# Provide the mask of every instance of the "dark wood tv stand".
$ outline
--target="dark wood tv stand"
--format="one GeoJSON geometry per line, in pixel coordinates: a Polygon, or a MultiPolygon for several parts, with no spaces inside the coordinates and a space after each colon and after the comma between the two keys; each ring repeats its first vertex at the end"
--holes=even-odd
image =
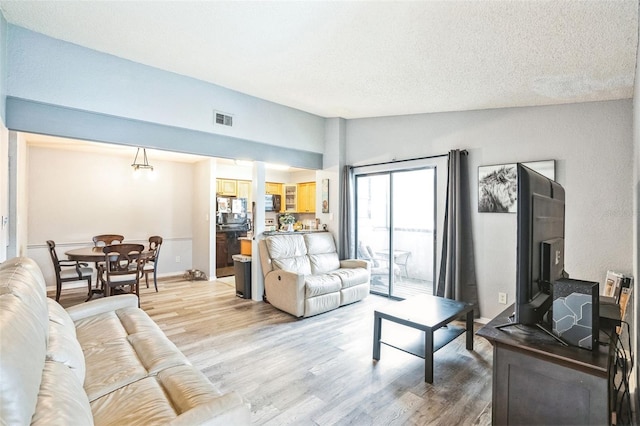
{"type": "MultiPolygon", "coordinates": [[[[520,424],[549,425],[553,424],[598,425],[611,424],[613,376],[613,345],[600,345],[593,351],[571,346],[564,346],[535,327],[517,325],[497,330],[496,326],[507,323],[514,309],[513,304],[476,333],[485,338],[493,345],[492,425],[520,424]]],[[[601,340],[608,340],[605,334],[601,333],[601,340]]]]}

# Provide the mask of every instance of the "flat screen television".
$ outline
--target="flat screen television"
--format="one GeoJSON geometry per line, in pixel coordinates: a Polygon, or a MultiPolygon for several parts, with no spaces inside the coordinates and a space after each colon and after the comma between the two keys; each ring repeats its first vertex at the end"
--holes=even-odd
{"type": "Polygon", "coordinates": [[[565,192],[561,185],[554,181],[521,164],[517,164],[517,246],[516,269],[516,296],[514,317],[511,323],[503,326],[519,324],[540,326],[552,303],[552,286],[554,281],[567,275],[564,270],[565,197],[565,192]]]}

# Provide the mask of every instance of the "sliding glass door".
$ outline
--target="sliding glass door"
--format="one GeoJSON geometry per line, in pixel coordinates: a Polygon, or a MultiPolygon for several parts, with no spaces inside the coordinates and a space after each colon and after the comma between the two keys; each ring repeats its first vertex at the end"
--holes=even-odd
{"type": "Polygon", "coordinates": [[[427,167],[418,169],[393,171],[356,175],[356,223],[357,257],[369,260],[372,266],[371,292],[397,298],[404,298],[423,293],[433,294],[435,247],[436,178],[435,167],[427,167]]]}

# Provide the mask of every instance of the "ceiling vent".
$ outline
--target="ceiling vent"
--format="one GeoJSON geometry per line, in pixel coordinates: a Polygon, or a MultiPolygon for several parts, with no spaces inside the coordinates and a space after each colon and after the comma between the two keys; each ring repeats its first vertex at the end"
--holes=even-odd
{"type": "Polygon", "coordinates": [[[222,125],[232,127],[233,125],[233,116],[224,112],[214,111],[214,123],[217,125],[222,125]]]}

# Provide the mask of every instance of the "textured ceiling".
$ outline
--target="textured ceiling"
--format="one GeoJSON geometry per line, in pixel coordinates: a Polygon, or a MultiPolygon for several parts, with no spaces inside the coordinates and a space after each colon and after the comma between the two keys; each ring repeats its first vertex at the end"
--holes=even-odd
{"type": "Polygon", "coordinates": [[[206,81],[264,99],[326,117],[354,118],[632,98],[638,34],[638,0],[595,1],[480,1],[367,2],[321,1],[282,2],[210,1],[0,1],[0,6],[8,22],[57,38],[148,65],[206,81]]]}

